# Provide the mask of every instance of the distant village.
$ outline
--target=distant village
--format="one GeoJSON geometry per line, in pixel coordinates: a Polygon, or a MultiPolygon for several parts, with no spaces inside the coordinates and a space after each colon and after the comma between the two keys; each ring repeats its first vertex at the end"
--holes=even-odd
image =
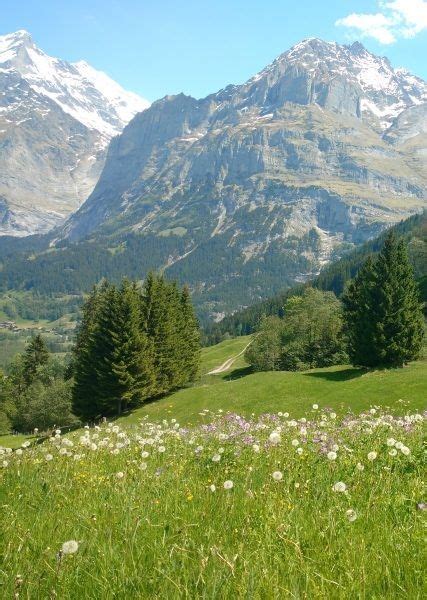
{"type": "Polygon", "coordinates": [[[19,332],[23,330],[23,328],[17,326],[17,324],[13,321],[3,321],[1,322],[0,323],[0,329],[6,329],[13,332],[19,332]]]}

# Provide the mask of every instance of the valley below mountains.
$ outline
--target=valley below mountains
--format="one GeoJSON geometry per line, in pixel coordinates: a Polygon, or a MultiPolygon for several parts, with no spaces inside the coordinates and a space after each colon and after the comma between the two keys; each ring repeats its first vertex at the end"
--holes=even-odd
{"type": "Polygon", "coordinates": [[[0,244],[2,289],[33,289],[50,294],[87,290],[104,276],[117,280],[124,275],[143,280],[149,268],[164,271],[171,277],[189,283],[200,315],[216,319],[298,282],[309,280],[332,260],[403,219],[424,209],[427,203],[427,83],[404,70],[392,68],[388,60],[371,54],[359,42],[347,47],[310,38],[293,47],[243,85],[233,85],[200,100],[182,94],[161,99],[136,116],[110,144],[100,177],[88,199],[63,223],[44,236],[0,244]]]}

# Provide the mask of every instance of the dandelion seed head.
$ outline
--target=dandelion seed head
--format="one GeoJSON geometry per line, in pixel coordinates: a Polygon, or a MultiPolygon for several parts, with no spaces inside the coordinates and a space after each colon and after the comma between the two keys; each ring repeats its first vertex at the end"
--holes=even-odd
{"type": "Polygon", "coordinates": [[[340,481],[335,483],[332,488],[334,492],[342,493],[346,491],[347,489],[347,487],[345,483],[340,481]]]}
{"type": "Polygon", "coordinates": [[[79,543],[75,540],[70,540],[63,543],[61,548],[62,554],[66,555],[67,554],[73,554],[77,552],[79,547],[79,543]]]}
{"type": "Polygon", "coordinates": [[[357,514],[355,510],[353,509],[348,509],[346,512],[346,516],[349,521],[350,522],[354,522],[357,518],[357,514]]]}

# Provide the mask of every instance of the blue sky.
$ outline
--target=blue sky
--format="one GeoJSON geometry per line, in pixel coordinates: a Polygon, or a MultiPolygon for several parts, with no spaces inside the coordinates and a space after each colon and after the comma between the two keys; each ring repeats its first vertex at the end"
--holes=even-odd
{"type": "Polygon", "coordinates": [[[213,2],[200,0],[20,0],[1,6],[0,34],[25,29],[31,32],[36,43],[49,54],[73,61],[84,59],[95,67],[106,72],[126,88],[136,92],[150,100],[182,91],[197,97],[202,97],[231,83],[241,83],[261,69],[278,55],[303,38],[314,37],[346,43],[359,38],[371,52],[388,56],[394,66],[403,66],[427,80],[427,0],[217,0],[213,2]]]}

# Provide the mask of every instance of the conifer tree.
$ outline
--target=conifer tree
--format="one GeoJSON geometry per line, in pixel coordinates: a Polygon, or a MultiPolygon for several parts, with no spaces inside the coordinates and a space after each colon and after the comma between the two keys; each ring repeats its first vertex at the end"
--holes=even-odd
{"type": "Polygon", "coordinates": [[[176,288],[173,289],[170,283],[166,282],[164,278],[152,275],[147,281],[144,289],[147,321],[147,333],[153,343],[156,380],[155,388],[158,395],[166,393],[178,385],[179,381],[178,373],[179,365],[177,360],[178,350],[178,312],[176,288]]]}
{"type": "Polygon", "coordinates": [[[77,415],[85,419],[92,419],[101,414],[101,408],[97,402],[97,391],[98,383],[97,372],[94,366],[94,334],[98,324],[98,314],[99,308],[102,298],[107,292],[109,284],[104,282],[101,287],[92,289],[92,292],[82,307],[82,319],[78,329],[72,359],[68,373],[74,376],[72,391],[72,400],[73,412],[77,415]]]}
{"type": "Polygon", "coordinates": [[[34,379],[39,368],[47,364],[49,357],[49,352],[45,342],[40,334],[36,334],[32,338],[25,351],[23,358],[23,375],[26,385],[30,385],[34,379]]]}
{"type": "Polygon", "coordinates": [[[125,281],[119,291],[117,309],[114,321],[111,325],[111,336],[114,346],[114,350],[112,355],[111,370],[117,378],[119,392],[116,398],[117,406],[117,414],[121,413],[123,409],[140,405],[143,401],[151,395],[154,389],[154,359],[152,342],[141,328],[140,295],[135,285],[125,281]]]}
{"type": "Polygon", "coordinates": [[[195,316],[188,287],[185,285],[181,293],[180,304],[180,317],[181,323],[180,340],[180,344],[182,360],[182,370],[184,374],[183,383],[191,382],[195,380],[199,371],[201,347],[200,346],[200,333],[199,324],[195,316]]]}
{"type": "Polygon", "coordinates": [[[391,233],[387,236],[382,250],[375,261],[366,263],[343,297],[345,318],[349,337],[350,355],[354,364],[371,367],[381,366],[388,367],[400,367],[419,356],[422,346],[424,324],[419,292],[408,258],[404,240],[399,240],[391,233]]]}

